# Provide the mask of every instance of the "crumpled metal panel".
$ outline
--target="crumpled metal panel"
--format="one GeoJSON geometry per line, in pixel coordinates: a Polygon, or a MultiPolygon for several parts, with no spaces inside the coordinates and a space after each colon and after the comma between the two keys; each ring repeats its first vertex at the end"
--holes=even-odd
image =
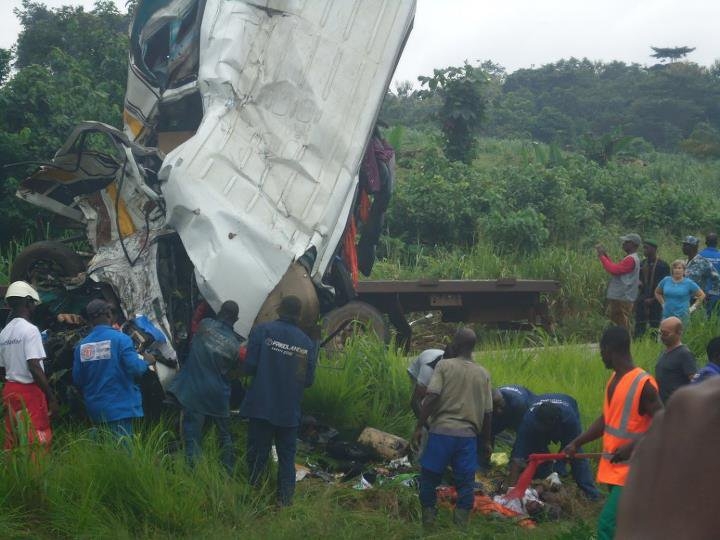
{"type": "MultiPolygon", "coordinates": [[[[139,314],[143,314],[168,337],[168,342],[159,346],[162,353],[167,359],[177,360],[177,354],[170,344],[173,336],[168,321],[157,271],[157,248],[156,238],[165,232],[154,230],[147,235],[143,232],[136,233],[124,240],[125,246],[131,256],[138,257],[136,264],[131,266],[123,251],[119,241],[100,247],[88,266],[88,276],[96,281],[111,284],[115,292],[122,302],[122,308],[126,311],[125,316],[129,319],[139,314]]],[[[176,370],[157,362],[155,367],[161,384],[165,387],[171,378],[176,374],[176,370]]]]}
{"type": "Polygon", "coordinates": [[[199,288],[215,309],[228,298],[237,301],[242,309],[236,330],[246,336],[265,298],[284,275],[292,261],[314,245],[319,253],[312,275],[323,275],[342,236],[356,188],[358,167],[384,95],[413,21],[416,0],[270,0],[255,3],[236,0],[207,0],[200,37],[200,63],[198,83],[203,98],[204,116],[196,135],[168,154],[160,174],[167,208],[167,223],[177,230],[196,269],[199,288]]]}

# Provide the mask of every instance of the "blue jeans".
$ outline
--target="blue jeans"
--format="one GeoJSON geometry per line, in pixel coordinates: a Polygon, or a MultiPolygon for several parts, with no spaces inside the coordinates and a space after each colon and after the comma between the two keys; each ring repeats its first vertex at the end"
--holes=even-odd
{"type": "Polygon", "coordinates": [[[249,421],[247,441],[247,463],[251,486],[257,486],[260,482],[261,478],[266,469],[271,447],[274,440],[278,457],[277,492],[278,501],[281,505],[286,506],[291,504],[295,488],[295,462],[297,431],[298,427],[286,427],[276,426],[265,420],[250,418],[249,421]]]}
{"type": "Polygon", "coordinates": [[[444,470],[448,465],[452,466],[455,487],[458,495],[456,508],[472,510],[474,499],[473,493],[475,473],[477,466],[477,437],[460,437],[430,433],[421,462],[420,490],[419,495],[422,508],[435,507],[437,499],[436,489],[441,482],[444,470]]]}
{"type": "Polygon", "coordinates": [[[221,457],[222,463],[228,473],[232,473],[235,462],[235,453],[229,426],[229,418],[223,417],[207,416],[203,414],[183,409],[182,427],[184,444],[187,461],[191,466],[196,463],[201,453],[201,443],[203,435],[203,427],[207,418],[216,424],[218,431],[219,442],[221,447],[221,457]]]}

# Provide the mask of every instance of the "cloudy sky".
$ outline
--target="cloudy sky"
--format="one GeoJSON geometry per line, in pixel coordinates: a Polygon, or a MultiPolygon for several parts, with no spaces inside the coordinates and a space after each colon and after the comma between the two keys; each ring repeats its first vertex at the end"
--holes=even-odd
{"type": "MultiPolygon", "coordinates": [[[[703,65],[709,65],[720,58],[720,39],[717,28],[720,17],[720,0],[605,0],[601,1],[560,0],[418,0],[415,26],[395,75],[395,80],[415,80],[418,75],[431,74],[433,68],[491,59],[512,71],[519,68],[537,66],[571,56],[596,60],[619,60],[643,64],[652,63],[650,46],[689,46],[698,48],[687,58],[703,65]]],[[[20,0],[0,0],[0,47],[9,47],[15,40],[20,27],[11,10],[20,5],[20,0]]],[[[53,7],[65,4],[83,5],[91,9],[94,0],[45,0],[45,4],[53,7]]],[[[121,10],[125,0],[115,0],[121,10]]]]}

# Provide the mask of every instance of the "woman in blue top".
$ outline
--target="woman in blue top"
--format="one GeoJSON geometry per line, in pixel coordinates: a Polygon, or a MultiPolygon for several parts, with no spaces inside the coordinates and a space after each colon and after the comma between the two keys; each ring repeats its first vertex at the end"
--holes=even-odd
{"type": "Polygon", "coordinates": [[[691,279],[684,277],[685,267],[685,263],[678,259],[671,264],[671,276],[667,276],[660,281],[655,291],[655,296],[663,308],[662,316],[664,320],[666,317],[677,316],[686,323],[690,315],[697,307],[703,303],[705,295],[701,288],[691,279]],[[693,299],[696,301],[690,305],[693,299]]]}

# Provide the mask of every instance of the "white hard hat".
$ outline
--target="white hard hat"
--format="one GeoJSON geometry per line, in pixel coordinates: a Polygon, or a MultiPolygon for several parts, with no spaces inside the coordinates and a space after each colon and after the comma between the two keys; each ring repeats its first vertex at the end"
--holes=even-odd
{"type": "Polygon", "coordinates": [[[36,290],[25,281],[16,281],[11,283],[6,292],[5,299],[13,297],[25,298],[29,297],[39,303],[41,300],[36,290]]]}

